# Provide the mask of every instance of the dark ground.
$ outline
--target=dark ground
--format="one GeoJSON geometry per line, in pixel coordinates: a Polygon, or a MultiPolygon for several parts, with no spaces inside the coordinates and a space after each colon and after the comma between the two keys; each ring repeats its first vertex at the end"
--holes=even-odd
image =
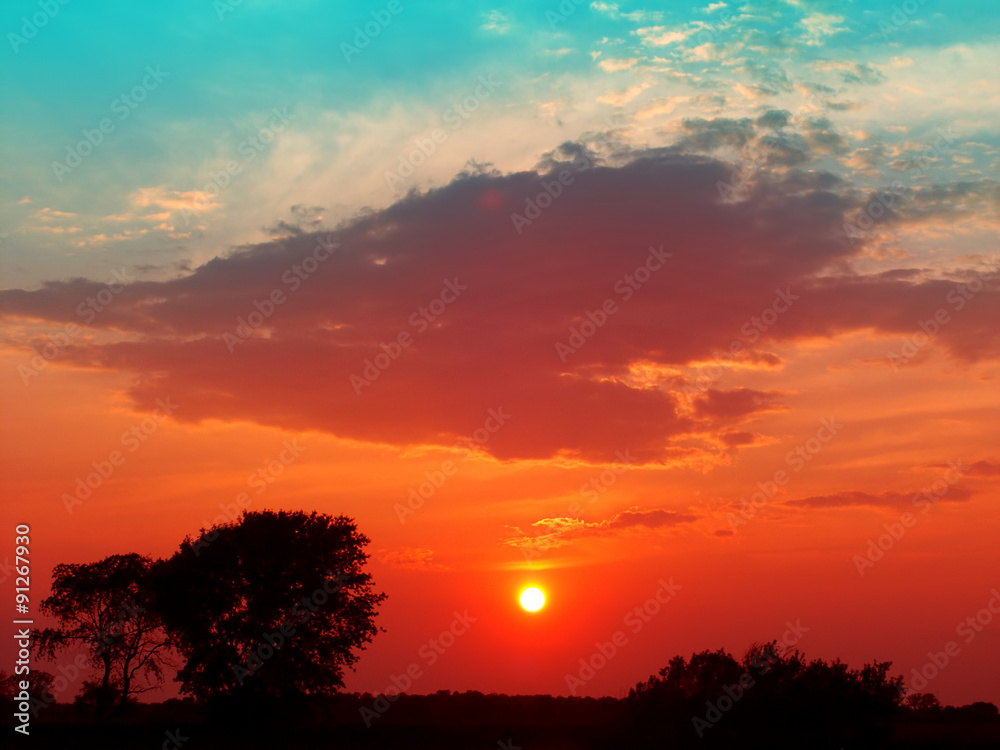
{"type": "Polygon", "coordinates": [[[100,726],[84,718],[73,706],[60,704],[46,708],[32,723],[29,738],[12,731],[9,704],[4,707],[3,747],[100,749],[224,750],[228,748],[415,748],[499,750],[603,750],[613,748],[728,748],[780,750],[784,748],[839,748],[1000,749],[1000,718],[984,705],[921,712],[901,710],[891,720],[881,723],[867,739],[853,735],[851,717],[844,716],[837,738],[801,726],[765,727],[751,731],[726,725],[725,718],[699,739],[688,726],[679,726],[681,736],[661,726],[638,728],[631,719],[625,702],[613,699],[555,698],[548,696],[503,696],[474,693],[444,693],[431,696],[402,696],[366,728],[358,710],[373,705],[372,696],[344,695],[311,707],[307,716],[301,708],[292,716],[277,710],[258,711],[244,717],[206,723],[193,703],[179,701],[135,706],[130,712],[100,726]]]}

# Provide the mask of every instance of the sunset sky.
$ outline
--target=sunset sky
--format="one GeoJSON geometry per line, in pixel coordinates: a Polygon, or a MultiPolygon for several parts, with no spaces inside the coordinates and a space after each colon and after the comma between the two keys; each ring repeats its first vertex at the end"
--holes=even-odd
{"type": "MultiPolygon", "coordinates": [[[[415,663],[422,673],[409,689],[619,696],[680,654],[723,647],[740,655],[752,643],[784,638],[811,657],[891,661],[913,690],[934,692],[945,704],[1000,699],[1000,101],[1000,15],[995,2],[764,0],[700,4],[582,2],[435,3],[220,0],[187,4],[66,3],[7,2],[3,10],[0,247],[3,585],[12,598],[13,525],[31,524],[33,603],[46,596],[51,566],[132,551],[167,557],[184,537],[250,509],[298,509],[351,516],[372,540],[370,570],[387,599],[378,622],[384,628],[347,679],[347,690],[381,692],[415,663]],[[959,652],[923,685],[914,675],[953,640],[959,652]],[[615,655],[591,674],[580,666],[621,631],[615,655]],[[525,613],[517,596],[529,584],[546,591],[546,607],[525,613]]],[[[5,669],[13,652],[8,619],[0,626],[5,669]]]]}

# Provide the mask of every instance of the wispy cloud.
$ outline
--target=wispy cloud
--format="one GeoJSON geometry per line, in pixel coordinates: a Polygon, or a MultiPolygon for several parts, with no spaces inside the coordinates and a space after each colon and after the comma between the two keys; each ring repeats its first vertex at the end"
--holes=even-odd
{"type": "Polygon", "coordinates": [[[693,514],[656,508],[650,509],[631,508],[603,521],[589,522],[576,518],[559,517],[542,519],[533,523],[528,533],[517,527],[510,527],[502,542],[508,546],[541,550],[552,549],[566,546],[584,537],[618,535],[641,529],[658,529],[672,527],[697,521],[699,517],[693,514]]]}

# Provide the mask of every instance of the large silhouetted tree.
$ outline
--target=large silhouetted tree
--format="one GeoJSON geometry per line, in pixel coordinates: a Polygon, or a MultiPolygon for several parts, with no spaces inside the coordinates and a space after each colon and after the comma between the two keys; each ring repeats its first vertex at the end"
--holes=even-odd
{"type": "Polygon", "coordinates": [[[40,611],[55,618],[59,626],[39,631],[36,643],[39,655],[55,659],[56,652],[76,647],[85,649],[89,661],[101,673],[100,681],[93,686],[97,715],[102,717],[113,704],[124,705],[132,695],[153,689],[162,678],[162,667],[167,654],[166,638],[159,619],[148,607],[146,584],[152,562],[148,557],[132,553],[111,556],[94,563],[57,565],[54,569],[51,593],[40,605],[40,611]]]}
{"type": "Polygon", "coordinates": [[[153,582],[156,607],[186,661],[178,676],[184,692],[202,699],[237,699],[241,703],[334,693],[343,683],[344,668],[354,666],[358,653],[378,632],[373,620],[385,595],[373,591],[371,576],[362,570],[369,556],[363,551],[370,539],[359,533],[352,519],[314,513],[265,511],[245,513],[238,521],[203,530],[197,539],[187,538],[174,555],[156,566],[153,582]]]}

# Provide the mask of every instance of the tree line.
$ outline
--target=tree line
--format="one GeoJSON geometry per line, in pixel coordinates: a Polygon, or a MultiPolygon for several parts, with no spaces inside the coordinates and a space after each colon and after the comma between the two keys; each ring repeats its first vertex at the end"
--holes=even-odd
{"type": "MultiPolygon", "coordinates": [[[[366,567],[368,539],[350,518],[316,513],[256,511],[185,538],[173,555],[157,560],[135,553],[113,555],[93,563],[56,565],[50,595],[41,602],[40,611],[54,620],[56,626],[35,631],[34,646],[37,656],[58,662],[58,675],[33,669],[30,680],[31,710],[35,716],[76,689],[76,708],[83,718],[103,723],[120,713],[156,711],[137,702],[137,697],[160,686],[167,671],[175,669],[184,701],[169,700],[161,707],[206,720],[250,719],[258,727],[266,715],[300,719],[302,728],[358,725],[358,710],[373,697],[343,693],[344,675],[380,630],[374,622],[386,595],[377,591],[366,567]],[[91,669],[97,678],[80,680],[91,669]]],[[[902,677],[890,675],[890,663],[874,661],[855,669],[840,661],[809,660],[798,650],[783,650],[773,641],[753,646],[740,658],[720,649],[675,658],[620,699],[555,698],[551,696],[489,696],[440,692],[431,696],[398,696],[389,726],[457,726],[472,720],[579,731],[587,742],[634,747],[758,747],[876,747],[891,726],[914,721],[955,726],[984,721],[1000,742],[1000,722],[994,705],[982,702],[958,709],[943,707],[930,693],[907,694],[902,677]]],[[[13,701],[19,681],[0,672],[0,696],[13,701]]]]}

